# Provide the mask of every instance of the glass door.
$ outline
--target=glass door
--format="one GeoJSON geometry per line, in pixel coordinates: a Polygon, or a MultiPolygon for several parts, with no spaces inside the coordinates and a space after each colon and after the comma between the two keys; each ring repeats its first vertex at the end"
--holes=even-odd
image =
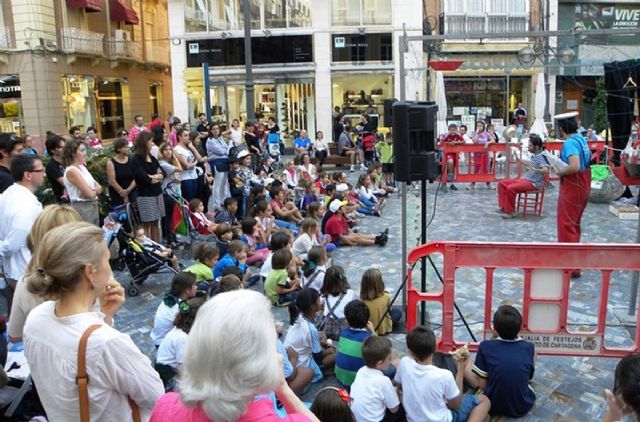
{"type": "Polygon", "coordinates": [[[277,83],[276,96],[278,107],[277,121],[282,133],[282,137],[289,146],[302,129],[305,129],[312,138],[315,133],[315,95],[314,84],[310,82],[296,82],[286,83],[277,83]]]}

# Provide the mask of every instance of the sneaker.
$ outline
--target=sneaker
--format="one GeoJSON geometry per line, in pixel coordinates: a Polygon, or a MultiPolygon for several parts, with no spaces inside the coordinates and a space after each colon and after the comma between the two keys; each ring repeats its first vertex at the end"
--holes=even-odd
{"type": "Polygon", "coordinates": [[[450,188],[452,191],[456,191],[459,189],[453,184],[452,185],[451,183],[450,188]]]}
{"type": "Polygon", "coordinates": [[[488,190],[493,190],[494,188],[494,187],[491,183],[487,183],[486,186],[488,190]]]}
{"type": "Polygon", "coordinates": [[[507,213],[501,217],[504,219],[512,219],[517,217],[517,214],[514,212],[510,212],[512,213],[507,213]]]}
{"type": "Polygon", "coordinates": [[[373,213],[374,216],[379,217],[381,216],[380,211],[376,210],[374,210],[373,213]]]}
{"type": "Polygon", "coordinates": [[[582,272],[579,270],[574,270],[571,274],[571,278],[574,279],[581,278],[582,276],[582,272]]]}
{"type": "Polygon", "coordinates": [[[355,167],[356,166],[352,165],[350,167],[350,171],[352,174],[355,170],[355,167]]]}
{"type": "Polygon", "coordinates": [[[360,170],[362,171],[366,171],[369,169],[365,166],[367,165],[361,164],[360,166],[360,170]]]}
{"type": "Polygon", "coordinates": [[[466,190],[475,190],[475,183],[472,183],[466,187],[466,190]]]}
{"type": "Polygon", "coordinates": [[[381,233],[381,234],[388,235],[389,231],[389,228],[387,228],[382,232],[381,233]]]}
{"type": "Polygon", "coordinates": [[[364,214],[357,212],[356,215],[358,218],[362,218],[365,217],[365,214],[364,214]]]}

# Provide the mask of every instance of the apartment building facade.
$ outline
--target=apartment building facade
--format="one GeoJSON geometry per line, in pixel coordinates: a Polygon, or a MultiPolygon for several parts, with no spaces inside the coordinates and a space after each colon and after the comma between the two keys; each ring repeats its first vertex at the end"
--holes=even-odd
{"type": "MultiPolygon", "coordinates": [[[[399,97],[400,82],[399,61],[399,39],[405,28],[408,35],[422,35],[422,0],[250,0],[253,72],[255,85],[255,115],[262,119],[275,118],[286,141],[303,128],[312,134],[318,130],[324,133],[325,138],[332,139],[332,122],[336,107],[353,123],[357,123],[361,114],[367,112],[382,121],[384,112],[382,104],[385,98],[399,97]]],[[[183,77],[183,69],[200,67],[205,62],[209,67],[208,79],[212,120],[225,125],[237,117],[243,124],[247,119],[245,99],[244,26],[241,0],[169,0],[170,31],[173,74],[173,95],[176,115],[194,120],[198,112],[206,112],[204,99],[191,92],[183,77]]],[[[407,99],[424,99],[426,69],[420,42],[410,44],[406,59],[408,71],[405,76],[407,99]]]]}
{"type": "Polygon", "coordinates": [[[128,127],[132,124],[134,115],[141,114],[147,121],[153,112],[163,116],[171,110],[172,96],[167,24],[168,20],[166,0],[4,0],[0,7],[0,130],[32,135],[37,146],[41,145],[47,131],[66,133],[70,127],[80,126],[82,130],[94,125],[103,139],[113,138],[118,127],[128,127]]]}
{"type": "MultiPolygon", "coordinates": [[[[525,36],[528,31],[544,29],[541,12],[544,0],[424,0],[425,27],[427,32],[448,36],[461,36],[469,34],[523,33],[522,37],[474,39],[446,39],[442,41],[424,43],[424,50],[432,65],[431,73],[443,64],[458,61],[463,63],[454,71],[443,71],[448,105],[448,120],[465,124],[471,129],[474,121],[480,120],[491,121],[497,126],[507,126],[512,122],[513,113],[520,102],[527,110],[533,110],[536,80],[542,68],[538,66],[521,66],[516,55],[520,49],[533,45],[534,41],[525,36]]],[[[529,117],[533,122],[533,111],[529,117]]]]}

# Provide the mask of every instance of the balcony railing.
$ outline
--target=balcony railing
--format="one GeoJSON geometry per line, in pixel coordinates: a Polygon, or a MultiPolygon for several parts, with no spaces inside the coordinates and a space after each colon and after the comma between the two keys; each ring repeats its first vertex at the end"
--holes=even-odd
{"type": "Polygon", "coordinates": [[[112,58],[120,58],[136,60],[142,61],[142,51],[141,47],[139,43],[134,41],[124,41],[109,39],[107,42],[108,55],[112,58]]]}
{"type": "Polygon", "coordinates": [[[168,47],[164,46],[150,45],[146,45],[145,51],[146,55],[145,56],[147,62],[161,64],[166,64],[166,65],[170,64],[169,51],[168,47]]]}
{"type": "Polygon", "coordinates": [[[13,47],[11,37],[11,32],[9,27],[1,26],[0,27],[0,49],[10,49],[13,47]]]}
{"type": "MultiPolygon", "coordinates": [[[[493,34],[512,32],[519,32],[526,33],[529,29],[529,16],[526,14],[507,15],[503,14],[449,14],[445,16],[445,29],[444,33],[447,35],[458,35],[488,33],[493,34]]],[[[492,40],[500,40],[493,37],[492,40]]],[[[516,40],[519,41],[524,40],[525,38],[516,40]]]]}
{"type": "Polygon", "coordinates": [[[62,30],[62,50],[66,53],[98,55],[104,55],[104,34],[95,32],[81,30],[73,27],[64,27],[62,30]]]}

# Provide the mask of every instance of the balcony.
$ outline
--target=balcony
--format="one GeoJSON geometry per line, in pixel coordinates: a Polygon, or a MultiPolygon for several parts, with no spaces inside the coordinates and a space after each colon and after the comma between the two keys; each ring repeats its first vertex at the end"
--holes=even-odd
{"type": "Polygon", "coordinates": [[[73,54],[83,54],[104,56],[104,34],[95,32],[81,30],[73,27],[64,27],[61,32],[62,42],[62,48],[63,52],[73,54]]]}
{"type": "Polygon", "coordinates": [[[9,27],[1,26],[0,27],[0,50],[4,50],[11,49],[13,48],[11,36],[11,32],[9,27]]]}
{"type": "Polygon", "coordinates": [[[169,51],[168,47],[164,46],[152,45],[147,45],[145,49],[145,58],[147,62],[164,65],[170,65],[169,51]]]}
{"type": "Polygon", "coordinates": [[[124,41],[112,39],[108,39],[107,44],[108,54],[110,58],[115,59],[119,59],[142,60],[142,50],[141,46],[138,42],[132,41],[124,41]]]}

